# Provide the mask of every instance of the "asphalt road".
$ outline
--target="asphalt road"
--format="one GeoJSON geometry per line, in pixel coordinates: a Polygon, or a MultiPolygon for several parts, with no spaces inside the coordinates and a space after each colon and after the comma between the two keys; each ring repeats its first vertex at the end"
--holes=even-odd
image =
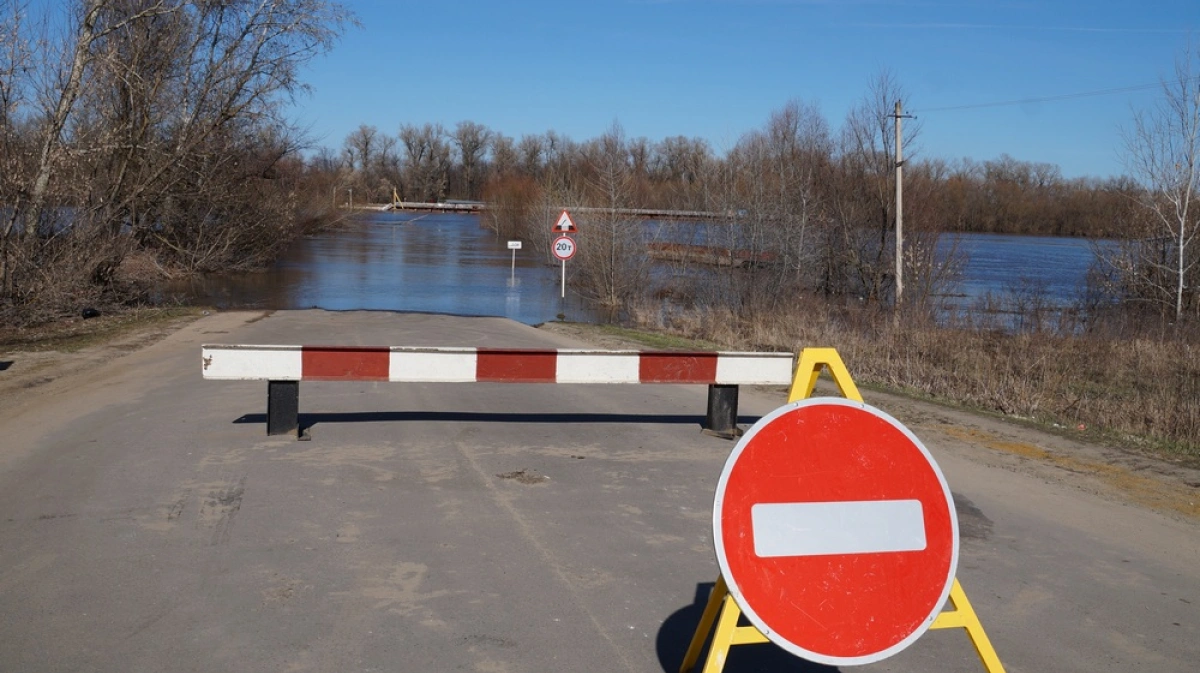
{"type": "MultiPolygon", "coordinates": [[[[204,343],[531,347],[581,346],[569,339],[500,319],[308,311],[213,316],[0,413],[0,671],[676,671],[717,570],[710,534],[714,485],[733,443],[700,433],[707,395],[703,387],[462,384],[302,383],[302,423],[311,427],[312,441],[264,435],[266,383],[201,381],[199,347],[204,343]]],[[[967,449],[926,439],[956,495],[963,537],[958,575],[1009,672],[1195,672],[1200,661],[1200,527],[1013,468],[999,468],[967,449]]],[[[932,631],[902,653],[864,671],[982,671],[963,631],[932,631]]],[[[771,645],[736,647],[725,671],[832,671],[794,659],[771,645]]],[[[741,412],[750,421],[784,403],[783,391],[742,391],[741,412]]]]}

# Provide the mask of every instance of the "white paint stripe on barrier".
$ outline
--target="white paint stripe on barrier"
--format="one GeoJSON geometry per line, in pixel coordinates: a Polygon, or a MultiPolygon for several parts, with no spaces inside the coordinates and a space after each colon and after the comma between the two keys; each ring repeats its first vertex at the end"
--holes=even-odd
{"type": "Polygon", "coordinates": [[[389,380],[393,382],[472,382],[476,381],[477,352],[474,348],[456,349],[418,349],[392,348],[389,360],[389,380]]]}
{"type": "Polygon", "coordinates": [[[557,373],[556,382],[561,383],[639,383],[640,357],[636,351],[583,351],[559,350],[557,358],[557,373]]]}
{"type": "Polygon", "coordinates": [[[751,508],[752,527],[755,554],[761,558],[917,551],[925,549],[926,541],[922,503],[918,500],[887,500],[883,501],[858,501],[754,504],[751,508]]]}
{"type": "Polygon", "coordinates": [[[256,380],[299,381],[302,377],[302,351],[296,346],[253,345],[255,346],[238,346],[204,347],[202,351],[204,378],[219,380],[256,380]]]}
{"type": "Polygon", "coordinates": [[[790,353],[720,353],[717,362],[716,379],[723,384],[760,384],[769,383],[786,385],[792,382],[792,357],[790,353]]]}

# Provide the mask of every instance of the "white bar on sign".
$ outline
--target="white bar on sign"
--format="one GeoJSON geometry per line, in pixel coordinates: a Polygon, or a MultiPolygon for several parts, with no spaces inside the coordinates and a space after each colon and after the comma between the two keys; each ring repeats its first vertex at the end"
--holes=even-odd
{"type": "Polygon", "coordinates": [[[731,353],[723,352],[718,355],[716,377],[716,382],[720,384],[786,385],[792,383],[792,368],[793,358],[790,353],[731,353]]]}
{"type": "Polygon", "coordinates": [[[473,349],[414,349],[408,350],[394,349],[390,352],[389,367],[389,382],[476,382],[477,352],[473,349]]]}
{"type": "Polygon", "coordinates": [[[752,506],[751,513],[755,554],[761,558],[919,551],[926,548],[926,540],[922,503],[918,500],[888,500],[884,501],[861,501],[757,504],[752,506]]]}
{"type": "Polygon", "coordinates": [[[203,379],[216,380],[254,380],[299,381],[302,377],[302,354],[300,346],[202,346],[203,379]]]}
{"type": "Polygon", "coordinates": [[[618,352],[574,351],[567,349],[559,349],[557,359],[557,373],[556,382],[562,383],[638,383],[640,367],[638,352],[618,352]]]}

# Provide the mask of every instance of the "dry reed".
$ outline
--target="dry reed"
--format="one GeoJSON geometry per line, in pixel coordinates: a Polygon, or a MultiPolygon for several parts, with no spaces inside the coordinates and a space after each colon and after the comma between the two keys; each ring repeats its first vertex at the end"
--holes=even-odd
{"type": "Polygon", "coordinates": [[[1086,429],[1094,436],[1103,435],[1171,458],[1192,461],[1200,460],[1200,348],[1176,331],[1153,335],[1025,333],[939,325],[930,321],[906,320],[896,327],[889,315],[863,309],[832,308],[818,301],[807,301],[794,306],[788,313],[740,317],[727,310],[706,308],[665,313],[642,307],[629,313],[640,326],[713,341],[733,348],[769,348],[794,351],[811,346],[836,347],[858,382],[1049,424],[1086,429]]]}

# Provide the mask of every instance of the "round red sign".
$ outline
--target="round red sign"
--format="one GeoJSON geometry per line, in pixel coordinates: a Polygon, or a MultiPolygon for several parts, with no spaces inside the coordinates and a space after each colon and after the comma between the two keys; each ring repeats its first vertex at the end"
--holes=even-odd
{"type": "Polygon", "coordinates": [[[718,484],[713,514],[715,547],[722,575],[742,611],[772,642],[805,659],[831,665],[853,665],[877,662],[906,648],[929,628],[948,596],[956,572],[959,537],[951,492],[935,461],[918,439],[894,418],[867,405],[839,398],[814,398],[783,406],[758,421],[741,439],[726,462],[718,484]]]}

